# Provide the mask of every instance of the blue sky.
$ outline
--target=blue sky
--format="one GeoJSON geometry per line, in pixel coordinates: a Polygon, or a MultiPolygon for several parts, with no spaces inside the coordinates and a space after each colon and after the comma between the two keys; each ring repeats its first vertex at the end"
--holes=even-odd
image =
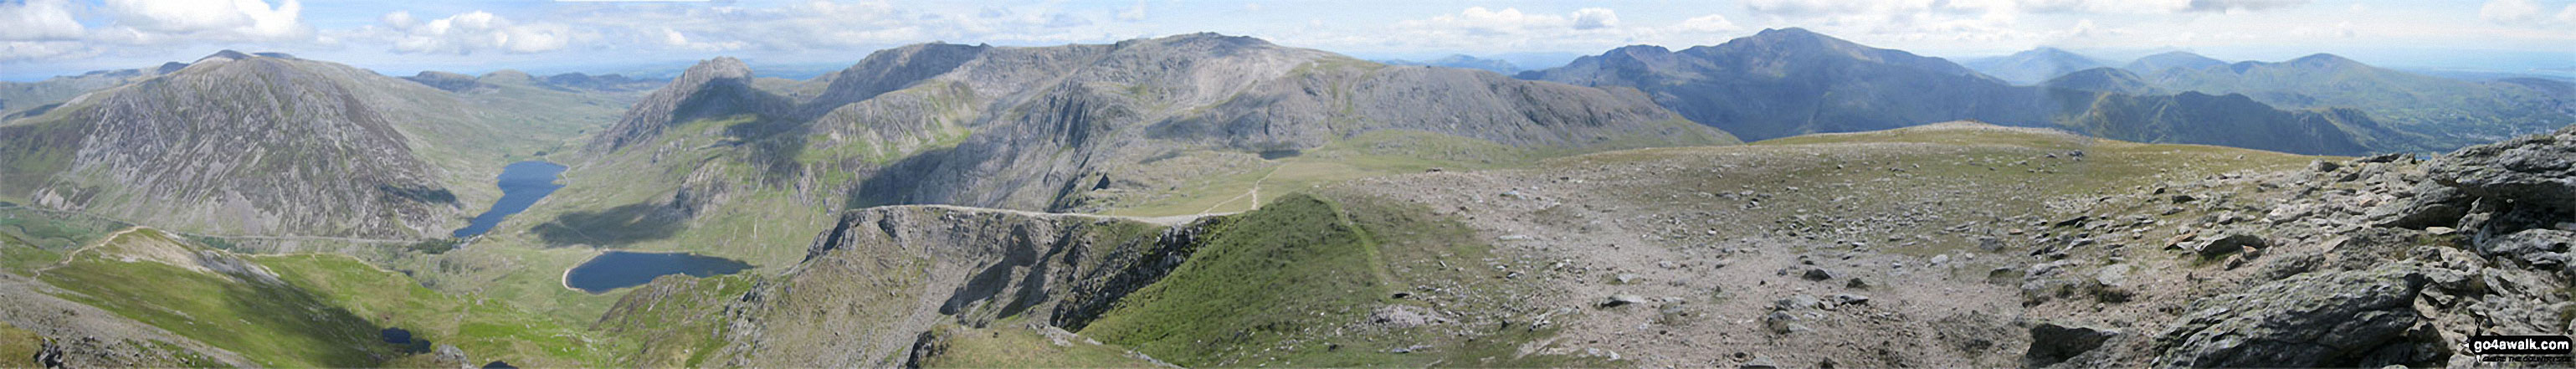
{"type": "Polygon", "coordinates": [[[2576,0],[2352,1],[2316,0],[1933,0],[1553,1],[1296,1],[1184,0],[995,2],[961,1],[711,1],[697,2],[570,1],[0,0],[0,79],[14,80],[190,60],[217,50],[279,51],[404,75],[421,70],[477,72],[508,68],[536,71],[615,71],[677,64],[717,56],[737,56],[758,65],[849,64],[880,48],[930,41],[1026,46],[1105,42],[1204,31],[1260,37],[1283,45],[1321,49],[1367,58],[1425,59],[1449,54],[1585,56],[1623,45],[1648,44],[1677,48],[1713,44],[1768,28],[1803,27],[1870,45],[1954,58],[2004,54],[2037,46],[2058,46],[2117,61],[2151,52],[2185,49],[2228,60],[2280,60],[2326,51],[2381,65],[2507,71],[2576,66],[2576,0]]]}

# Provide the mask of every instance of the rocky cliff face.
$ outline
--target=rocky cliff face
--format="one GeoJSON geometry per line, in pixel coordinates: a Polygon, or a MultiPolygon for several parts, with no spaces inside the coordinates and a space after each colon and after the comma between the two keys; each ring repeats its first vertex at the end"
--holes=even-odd
{"type": "MultiPolygon", "coordinates": [[[[834,227],[817,237],[805,261],[739,295],[716,296],[718,303],[689,302],[687,294],[639,292],[622,299],[607,321],[622,321],[650,306],[722,306],[696,319],[721,319],[722,333],[708,338],[720,344],[703,363],[752,366],[887,367],[905,364],[918,340],[940,325],[984,327],[1004,318],[1047,325],[1076,324],[1103,311],[1116,299],[1148,284],[1187,259],[1200,242],[1198,226],[1168,227],[1115,218],[934,206],[892,206],[848,211],[834,227]]],[[[683,286],[690,281],[671,277],[644,288],[647,292],[683,286]]]]}
{"type": "Polygon", "coordinates": [[[303,60],[226,52],[211,56],[165,76],[89,96],[50,114],[0,127],[0,137],[13,171],[5,189],[40,206],[101,214],[197,232],[240,235],[305,235],[392,237],[432,234],[463,211],[459,199],[438,180],[444,173],[416,156],[399,117],[372,100],[367,79],[388,79],[351,68],[303,60]]]}

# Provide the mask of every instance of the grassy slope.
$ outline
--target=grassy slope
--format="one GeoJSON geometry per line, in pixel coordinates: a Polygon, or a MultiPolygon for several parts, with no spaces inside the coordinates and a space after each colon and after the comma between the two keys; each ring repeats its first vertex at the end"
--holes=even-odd
{"type": "Polygon", "coordinates": [[[257,257],[253,260],[276,271],[289,283],[318,293],[323,301],[380,324],[412,331],[416,338],[459,347],[479,361],[503,360],[521,366],[591,366],[607,363],[611,358],[603,356],[610,341],[591,337],[579,323],[554,320],[519,309],[501,300],[443,294],[423,287],[401,274],[379,269],[358,260],[334,255],[282,255],[257,257]]]}
{"type": "Polygon", "coordinates": [[[416,338],[458,346],[479,358],[500,358],[524,365],[595,365],[604,362],[598,346],[575,326],[551,321],[496,301],[440,294],[421,287],[402,274],[379,269],[352,258],[333,255],[292,255],[248,257],[250,262],[276,272],[281,283],[187,269],[151,261],[125,261],[132,255],[149,254],[166,245],[217,258],[235,257],[146,228],[139,228],[75,253],[71,259],[41,273],[40,280],[76,293],[65,297],[237,352],[263,365],[297,367],[352,367],[388,364],[382,360],[420,353],[381,341],[378,330],[395,326],[413,331],[416,338]]]}
{"type": "Polygon", "coordinates": [[[299,288],[240,280],[230,275],[196,271],[156,262],[123,261],[128,253],[146,253],[162,244],[185,244],[156,230],[137,229],[76,253],[61,265],[41,272],[40,280],[79,294],[62,297],[94,306],[236,352],[262,365],[305,367],[351,367],[376,365],[378,357],[389,356],[399,349],[377,339],[377,327],[365,319],[325,302],[323,297],[299,288]]]}
{"type": "MultiPolygon", "coordinates": [[[[1562,357],[1516,355],[1519,344],[1551,332],[1472,326],[1464,329],[1478,332],[1474,338],[1446,335],[1448,328],[1385,329],[1354,325],[1379,306],[1422,303],[1390,297],[1392,292],[1412,286],[1466,284],[1507,296],[1512,289],[1487,272],[1432,267],[1446,260],[1480,260],[1488,246],[1471,241],[1472,232],[1457,223],[1427,217],[1427,211],[1359,195],[1298,195],[1287,196],[1219,224],[1211,241],[1169,276],[1128,296],[1080,333],[1184,366],[1417,366],[1434,364],[1492,366],[1558,366],[1578,363],[1562,357]],[[1423,353],[1399,354],[1387,350],[1425,344],[1436,348],[1423,353]]],[[[1472,311],[1509,310],[1511,302],[1466,300],[1442,308],[1472,311]]]]}
{"type": "Polygon", "coordinates": [[[0,321],[0,367],[18,368],[23,367],[38,367],[42,364],[34,360],[35,356],[43,343],[42,338],[33,332],[16,327],[0,321]]]}
{"type": "Polygon", "coordinates": [[[629,352],[637,353],[617,358],[619,365],[642,367],[700,367],[724,342],[722,332],[727,327],[721,313],[726,304],[748,292],[755,284],[752,278],[739,275],[724,275],[706,278],[691,278],[683,276],[666,276],[642,288],[653,292],[632,292],[667,294],[665,298],[648,306],[622,305],[605,314],[593,327],[597,332],[632,340],[635,345],[629,352]]]}

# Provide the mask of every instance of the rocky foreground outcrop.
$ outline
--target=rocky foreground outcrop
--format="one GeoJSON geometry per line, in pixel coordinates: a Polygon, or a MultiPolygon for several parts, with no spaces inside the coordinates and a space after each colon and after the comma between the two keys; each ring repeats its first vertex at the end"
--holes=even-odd
{"type": "MultiPolygon", "coordinates": [[[[2306,171],[2245,177],[2222,176],[2181,188],[2242,188],[2236,193],[2168,193],[2160,187],[2151,202],[2197,202],[2221,210],[2205,223],[2211,230],[2170,240],[2171,248],[2206,261],[2215,270],[2189,271],[2198,291],[2223,291],[2200,296],[2166,322],[2146,322],[2152,334],[2120,336],[2054,366],[2063,367],[2166,367],[2461,366],[2474,364],[2478,358],[2455,350],[2468,336],[2502,334],[2564,335],[2576,330],[2576,307],[2567,292],[2576,273],[2567,261],[2576,236],[2576,126],[2559,131],[2464,149],[2426,162],[2397,154],[2344,162],[2318,161],[2306,171]],[[2211,198],[2240,197],[2250,202],[2276,196],[2283,201],[2266,205],[2214,204],[2211,198]],[[2258,220],[2227,212],[2264,212],[2258,220]],[[2238,246],[2214,251],[2207,245],[2222,243],[2238,246]],[[2248,236],[2262,242],[2230,242],[2248,236]]],[[[2034,276],[2029,286],[2071,286],[2069,290],[2110,288],[2076,279],[2034,276]]],[[[2032,355],[2062,350],[2034,328],[2032,355]]]]}

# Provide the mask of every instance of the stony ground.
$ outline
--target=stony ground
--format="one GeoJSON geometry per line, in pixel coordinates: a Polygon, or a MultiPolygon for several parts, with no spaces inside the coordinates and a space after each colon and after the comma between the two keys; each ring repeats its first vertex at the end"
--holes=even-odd
{"type": "Polygon", "coordinates": [[[2052,364],[2072,358],[2078,366],[2211,365],[2295,366],[2465,363],[2441,344],[2485,331],[2568,332],[2565,301],[2564,241],[2532,271],[2492,267],[2457,230],[2375,226],[2365,213],[2420,213],[2395,208],[2427,181],[2425,164],[2393,156],[2355,162],[2216,148],[2092,141],[2061,134],[1949,123],[1891,133],[1809,137],[1740,147],[1653,149],[1572,158],[1529,170],[1422,174],[1362,180],[1345,187],[1424,204],[1491,236],[1499,248],[1486,266],[1547,287],[1525,300],[1544,316],[1519,318],[1564,327],[1559,337],[1524,347],[1524,351],[1592,355],[1642,367],[1779,366],[1793,367],[2012,366],[2052,364]],[[2490,288],[2425,288],[2468,285],[2483,272],[2490,288]],[[2317,338],[2319,330],[2348,335],[2317,338]]]}

